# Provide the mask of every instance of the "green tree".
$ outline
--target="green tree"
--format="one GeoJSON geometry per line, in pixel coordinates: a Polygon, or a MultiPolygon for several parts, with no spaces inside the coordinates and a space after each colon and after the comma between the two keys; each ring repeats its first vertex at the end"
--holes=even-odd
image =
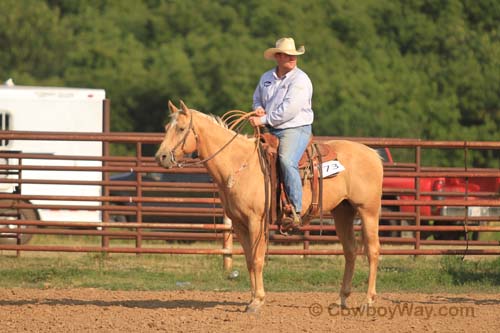
{"type": "MultiPolygon", "coordinates": [[[[283,36],[293,36],[298,44],[306,44],[306,55],[299,60],[299,66],[309,74],[314,84],[313,106],[316,117],[314,131],[316,135],[392,137],[450,140],[500,140],[500,42],[498,27],[500,19],[500,2],[493,0],[400,0],[384,1],[318,0],[312,1],[292,0],[285,2],[258,0],[241,1],[235,0],[95,0],[91,1],[33,0],[5,0],[0,2],[0,44],[0,73],[3,78],[13,77],[17,84],[58,85],[104,88],[112,102],[112,129],[116,131],[160,132],[168,117],[166,104],[169,99],[177,103],[181,99],[194,108],[219,115],[231,109],[250,110],[253,91],[260,75],[275,65],[262,57],[264,49],[273,45],[276,39],[283,36]]],[[[478,153],[473,158],[479,163],[485,163],[496,157],[478,153]]],[[[431,154],[427,160],[443,158],[431,154]]]]}
{"type": "Polygon", "coordinates": [[[0,54],[0,77],[7,79],[11,76],[17,82],[23,84],[34,84],[59,85],[64,83],[61,79],[61,75],[68,64],[65,56],[72,44],[72,37],[66,24],[60,20],[58,10],[49,8],[45,2],[29,0],[6,0],[0,2],[0,28],[0,43],[2,50],[0,54]]]}

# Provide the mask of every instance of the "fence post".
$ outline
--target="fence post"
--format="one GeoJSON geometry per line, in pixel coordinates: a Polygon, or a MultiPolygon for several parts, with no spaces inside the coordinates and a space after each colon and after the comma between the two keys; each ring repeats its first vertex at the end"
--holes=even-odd
{"type": "MultiPolygon", "coordinates": [[[[103,103],[103,131],[106,135],[110,133],[110,99],[105,99],[103,103]]],[[[110,156],[110,142],[107,140],[102,140],[102,146],[103,166],[105,167],[109,164],[107,160],[110,156]]],[[[101,248],[105,249],[109,248],[110,241],[109,236],[104,235],[101,239],[101,248]]],[[[102,213],[102,221],[109,222],[110,218],[109,210],[104,210],[102,213]]],[[[109,196],[110,194],[109,185],[103,185],[103,196],[109,196]]],[[[105,171],[102,174],[102,179],[107,183],[110,179],[109,172],[105,171]]],[[[102,202],[101,205],[108,205],[110,202],[102,202]]],[[[107,252],[102,252],[107,256],[110,254],[107,252]]],[[[102,230],[105,231],[108,229],[104,227],[102,230]]]]}
{"type": "MultiPolygon", "coordinates": [[[[421,147],[419,144],[416,148],[416,171],[419,172],[421,171],[421,147]]],[[[420,177],[416,175],[415,180],[415,184],[416,194],[415,198],[416,200],[420,200],[420,194],[421,190],[420,185],[420,177]]],[[[421,226],[421,213],[420,209],[421,207],[422,206],[418,205],[416,207],[415,205],[416,217],[415,223],[418,228],[422,227],[421,226]]],[[[419,228],[415,233],[415,250],[419,250],[420,248],[421,236],[421,232],[419,228]]]]}
{"type": "MultiPolygon", "coordinates": [[[[142,176],[143,176],[142,172],[136,172],[136,196],[141,199],[143,198],[142,191],[142,176]]],[[[136,164],[137,168],[142,166],[142,142],[136,142],[136,157],[137,159],[136,164]]],[[[138,201],[136,205],[136,219],[137,223],[141,224],[143,219],[142,212],[142,201],[138,201]]],[[[142,227],[136,229],[136,249],[142,248],[142,239],[143,241],[142,232],[142,227]]],[[[140,255],[139,250],[135,255],[140,255]]]]}

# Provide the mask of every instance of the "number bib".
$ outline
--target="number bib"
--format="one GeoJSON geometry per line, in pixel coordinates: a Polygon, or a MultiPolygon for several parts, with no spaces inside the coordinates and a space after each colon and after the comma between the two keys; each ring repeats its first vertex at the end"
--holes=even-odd
{"type": "Polygon", "coordinates": [[[334,175],[346,169],[345,168],[338,160],[331,160],[333,161],[329,161],[322,163],[322,177],[325,178],[329,176],[334,175]]]}

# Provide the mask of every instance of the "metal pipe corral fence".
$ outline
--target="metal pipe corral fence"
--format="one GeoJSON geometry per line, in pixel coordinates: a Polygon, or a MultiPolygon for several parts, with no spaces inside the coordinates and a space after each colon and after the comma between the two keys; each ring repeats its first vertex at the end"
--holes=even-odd
{"type": "MultiPolygon", "coordinates": [[[[217,189],[203,167],[166,170],[156,166],[152,156],[144,156],[144,145],[157,145],[162,139],[162,133],[76,133],[0,131],[0,140],[25,140],[51,142],[100,142],[103,148],[101,156],[55,155],[48,153],[15,152],[5,149],[0,152],[0,184],[12,190],[0,192],[0,251],[40,251],[130,253],[213,254],[222,256],[226,270],[232,266],[232,256],[243,253],[231,228],[230,220],[224,217],[217,189]],[[136,156],[111,156],[111,145],[130,145],[136,156]],[[35,239],[42,236],[53,235],[54,244],[38,244],[35,239]],[[57,244],[58,239],[74,239],[79,237],[85,240],[68,245],[68,241],[57,244]],[[74,193],[58,192],[64,188],[75,188],[74,193]],[[99,217],[90,221],[85,214],[99,217]],[[82,189],[93,189],[98,191],[85,193],[82,189]],[[92,179],[80,175],[93,174],[92,179]]],[[[404,187],[384,185],[380,230],[382,255],[500,255],[500,142],[424,141],[420,140],[377,138],[347,138],[367,144],[375,148],[401,150],[406,160],[400,162],[384,161],[385,180],[405,180],[413,185],[404,187]],[[496,158],[486,168],[474,165],[447,166],[425,165],[427,150],[452,150],[468,155],[496,158]],[[450,179],[463,183],[465,190],[440,190],[437,185],[445,183],[450,179]],[[433,180],[434,187],[428,187],[425,182],[433,180]]],[[[313,220],[312,224],[302,228],[303,234],[288,236],[279,235],[274,225],[270,227],[269,255],[338,255],[342,254],[332,217],[326,212],[323,220],[313,220]]],[[[329,140],[335,137],[321,137],[317,140],[329,140]]],[[[361,228],[357,223],[355,229],[358,234],[361,228]]]]}

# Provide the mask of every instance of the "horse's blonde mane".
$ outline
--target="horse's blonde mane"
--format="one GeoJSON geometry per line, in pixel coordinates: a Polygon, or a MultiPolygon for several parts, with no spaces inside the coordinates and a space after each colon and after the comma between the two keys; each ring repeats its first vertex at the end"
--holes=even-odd
{"type": "Polygon", "coordinates": [[[200,112],[203,116],[205,116],[210,119],[217,124],[227,129],[229,129],[229,127],[227,123],[219,116],[211,114],[209,114],[207,115],[200,112]]]}
{"type": "MultiPolygon", "coordinates": [[[[206,114],[200,111],[194,109],[190,109],[190,110],[195,112],[201,116],[202,116],[216,124],[226,129],[232,133],[237,134],[237,132],[231,129],[227,122],[219,116],[212,114],[206,114]]],[[[170,114],[171,122],[172,125],[175,125],[179,114],[179,112],[175,112],[170,114]]],[[[252,136],[251,136],[244,134],[238,133],[241,136],[248,139],[252,141],[256,139],[252,136]]]]}
{"type": "MultiPolygon", "coordinates": [[[[232,133],[237,134],[237,132],[231,129],[228,123],[223,119],[219,116],[212,114],[205,114],[197,110],[192,109],[190,110],[195,111],[200,115],[208,119],[209,119],[216,124],[226,129],[232,133]]],[[[243,137],[248,139],[251,140],[256,139],[245,134],[238,133],[239,134],[243,137]]]]}

